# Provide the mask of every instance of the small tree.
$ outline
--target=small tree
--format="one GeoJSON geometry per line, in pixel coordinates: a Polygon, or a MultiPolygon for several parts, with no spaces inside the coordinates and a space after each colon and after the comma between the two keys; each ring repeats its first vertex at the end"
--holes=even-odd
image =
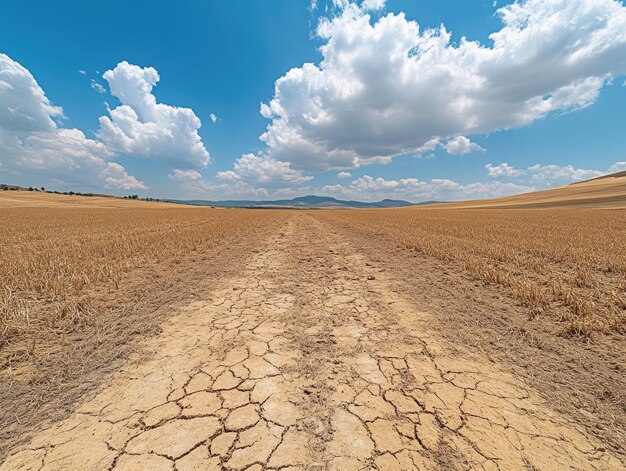
{"type": "Polygon", "coordinates": [[[42,186],[41,189],[41,191],[45,191],[45,187],[42,186]]]}

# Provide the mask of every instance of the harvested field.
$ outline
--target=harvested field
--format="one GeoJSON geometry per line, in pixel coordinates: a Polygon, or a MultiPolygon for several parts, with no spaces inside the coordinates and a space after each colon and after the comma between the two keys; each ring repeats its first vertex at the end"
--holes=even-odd
{"type": "Polygon", "coordinates": [[[563,331],[573,335],[591,336],[595,333],[610,332],[625,333],[626,321],[626,212],[564,209],[560,210],[490,210],[420,209],[409,208],[394,210],[326,213],[324,218],[334,224],[348,225],[354,231],[388,238],[402,248],[459,264],[480,280],[506,287],[516,299],[527,307],[529,318],[548,315],[561,321],[563,331]]]}
{"type": "Polygon", "coordinates": [[[400,210],[260,211],[131,206],[123,208],[0,208],[3,294],[2,393],[0,470],[249,469],[381,469],[622,470],[626,462],[624,347],[624,245],[626,221],[621,211],[404,209],[400,210]]]}
{"type": "Polygon", "coordinates": [[[167,203],[142,201],[112,197],[100,196],[88,196],[56,194],[37,191],[33,191],[12,190],[0,192],[0,208],[83,208],[114,208],[125,209],[134,208],[138,209],[161,208],[168,208],[181,207],[178,205],[167,203]]]}
{"type": "MultiPolygon", "coordinates": [[[[63,416],[79,397],[103,379],[103,370],[115,369],[115,362],[134,350],[132,343],[136,337],[158,333],[158,325],[176,303],[189,298],[206,289],[223,274],[236,269],[254,247],[255,241],[277,225],[283,216],[270,212],[256,213],[239,210],[221,210],[160,204],[115,200],[120,208],[70,207],[54,198],[47,202],[51,207],[0,208],[0,395],[3,399],[0,415],[0,442],[7,445],[17,438],[16,429],[25,430],[45,419],[63,416]]],[[[93,198],[73,197],[72,202],[87,200],[93,204],[93,198]]]]}

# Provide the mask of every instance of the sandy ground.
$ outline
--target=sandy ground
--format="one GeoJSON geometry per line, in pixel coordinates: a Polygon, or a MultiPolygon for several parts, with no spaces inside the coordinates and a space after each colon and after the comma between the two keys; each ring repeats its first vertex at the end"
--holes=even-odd
{"type": "Polygon", "coordinates": [[[568,416],[552,409],[530,382],[516,377],[506,365],[442,336],[431,328],[433,313],[419,309],[395,288],[388,275],[364,258],[345,236],[309,213],[294,213],[282,230],[257,249],[244,269],[221,282],[206,299],[189,304],[163,323],[161,335],[143,341],[130,361],[96,392],[79,405],[70,417],[36,434],[28,444],[12,449],[0,470],[87,470],[334,469],[338,470],[379,469],[620,470],[625,467],[608,447],[568,416]]]}

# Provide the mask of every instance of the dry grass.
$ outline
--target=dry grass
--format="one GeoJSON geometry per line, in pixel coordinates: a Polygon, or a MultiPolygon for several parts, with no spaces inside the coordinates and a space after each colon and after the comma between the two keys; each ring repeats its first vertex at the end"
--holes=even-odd
{"type": "Polygon", "coordinates": [[[176,263],[189,254],[198,254],[197,262],[210,261],[211,249],[224,243],[234,235],[242,236],[273,220],[271,213],[257,213],[240,210],[226,211],[203,208],[165,207],[165,209],[49,209],[24,208],[0,210],[0,349],[3,359],[7,362],[7,352],[16,352],[14,346],[19,345],[22,352],[25,341],[34,349],[37,343],[49,334],[59,335],[79,330],[91,324],[98,313],[98,306],[102,298],[114,298],[127,273],[158,265],[163,262],[176,263]]]}
{"type": "Polygon", "coordinates": [[[65,418],[87,393],[97,387],[137,349],[138,340],[160,333],[160,324],[180,306],[207,295],[214,283],[241,267],[258,242],[284,222],[284,214],[271,211],[222,210],[115,200],[118,209],[106,208],[112,198],[95,199],[74,197],[63,201],[46,194],[39,207],[28,207],[34,200],[18,200],[19,208],[0,208],[0,398],[0,456],[46,422],[65,418]],[[95,206],[79,205],[84,200],[95,206]]]}
{"type": "Polygon", "coordinates": [[[461,266],[478,279],[504,287],[521,303],[527,306],[530,319],[539,315],[551,315],[562,321],[565,331],[571,334],[589,336],[596,332],[615,331],[624,332],[626,316],[626,211],[567,209],[533,210],[475,210],[408,208],[395,210],[351,211],[335,211],[325,213],[324,217],[336,224],[342,224],[360,232],[391,239],[401,248],[435,257],[461,266]]]}
{"type": "Polygon", "coordinates": [[[107,196],[89,196],[56,194],[37,191],[7,190],[0,190],[0,209],[25,208],[80,208],[84,209],[89,208],[114,208],[127,209],[131,208],[140,209],[181,207],[171,203],[161,203],[161,202],[126,199],[107,196]]]}

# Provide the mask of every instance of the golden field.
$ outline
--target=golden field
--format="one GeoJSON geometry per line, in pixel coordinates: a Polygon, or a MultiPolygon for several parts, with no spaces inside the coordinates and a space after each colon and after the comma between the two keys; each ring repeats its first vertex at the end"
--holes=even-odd
{"type": "MultiPolygon", "coordinates": [[[[60,332],[70,331],[90,321],[97,299],[92,295],[95,289],[105,292],[107,296],[114,296],[125,274],[134,270],[145,269],[166,262],[178,262],[183,255],[198,254],[197,261],[207,260],[211,250],[223,244],[234,234],[245,235],[272,219],[271,215],[245,211],[212,209],[148,203],[141,209],[143,202],[129,202],[114,200],[121,208],[68,208],[63,205],[52,208],[3,208],[0,212],[0,279],[2,286],[0,293],[0,343],[5,351],[15,342],[21,342],[26,335],[35,345],[38,336],[44,337],[47,331],[60,332]],[[120,203],[128,203],[123,209],[120,203]]],[[[74,201],[86,200],[90,203],[97,203],[91,198],[73,197],[74,201]]]]}
{"type": "Polygon", "coordinates": [[[151,208],[172,208],[181,206],[168,203],[164,203],[152,201],[151,202],[106,196],[86,196],[57,194],[38,191],[12,190],[0,191],[0,209],[23,208],[109,208],[125,209],[134,208],[144,209],[151,208]]]}
{"type": "Polygon", "coordinates": [[[550,315],[563,322],[567,333],[585,335],[612,330],[623,333],[626,327],[626,210],[626,172],[615,174],[551,189],[506,197],[399,209],[339,212],[325,215],[336,224],[343,224],[352,230],[393,240],[400,247],[459,265],[478,279],[504,287],[520,302],[528,308],[529,316],[550,315]]]}
{"type": "MultiPolygon", "coordinates": [[[[469,209],[453,205],[372,210],[321,210],[311,211],[218,209],[115,199],[8,191],[0,193],[0,393],[0,458],[21,459],[18,449],[40,430],[54,435],[55,424],[69,420],[81,423],[70,443],[82,443],[75,456],[50,446],[49,463],[60,458],[81,460],[83,432],[93,422],[106,429],[105,446],[85,447],[86,454],[109,453],[109,432],[124,446],[127,432],[152,431],[146,422],[136,422],[136,411],[171,407],[187,418],[187,401],[209,393],[184,386],[186,396],[178,400],[157,397],[162,387],[180,375],[185,385],[193,377],[221,374],[220,358],[246,350],[256,374],[292,379],[293,394],[278,392],[271,399],[293,409],[292,397],[301,397],[299,406],[328,418],[346,405],[332,405],[330,393],[357,382],[362,387],[373,378],[368,374],[358,379],[367,359],[375,359],[381,351],[422,362],[440,354],[452,372],[483,375],[476,384],[498,384],[494,393],[508,394],[513,376],[539,390],[532,402],[544,412],[527,413],[526,393],[506,400],[506,409],[515,403],[516,417],[545,434],[556,434],[552,421],[534,421],[557,410],[562,425],[582,427],[589,436],[571,439],[582,447],[598,439],[604,454],[622,455],[624,410],[623,342],[626,308],[626,211],[612,209],[564,208],[536,209],[469,209]],[[113,433],[106,399],[88,415],[80,412],[96,396],[107,393],[128,423],[113,433]],[[258,353],[273,345],[278,350],[266,352],[269,363],[249,351],[252,344],[258,353]],[[320,384],[318,392],[310,395],[312,384],[320,384]],[[143,403],[154,392],[156,403],[143,403]],[[161,367],[148,366],[158,357],[161,367]],[[298,361],[281,357],[294,354],[298,361]]],[[[423,435],[446,434],[447,411],[459,411],[465,424],[472,420],[455,398],[478,397],[459,389],[454,395],[419,396],[441,415],[423,435]]],[[[421,362],[411,375],[404,360],[395,362],[403,373],[390,376],[409,394],[451,384],[446,377],[420,387],[421,362]]],[[[481,401],[482,413],[492,414],[493,425],[501,413],[490,394],[481,401]]],[[[182,436],[190,421],[169,417],[182,436]]],[[[258,419],[256,405],[236,409],[250,412],[250,424],[258,419]]],[[[479,439],[474,445],[490,449],[493,441],[479,439]]],[[[452,463],[466,459],[440,450],[452,463]]],[[[376,361],[388,370],[395,365],[384,358],[376,361]]],[[[177,444],[179,432],[163,435],[177,444]]],[[[498,435],[496,425],[480,437],[498,435]]]]}
{"type": "Polygon", "coordinates": [[[522,303],[528,307],[530,316],[545,315],[555,316],[564,323],[568,332],[585,335],[615,329],[623,330],[626,317],[626,211],[567,209],[525,210],[502,210],[420,209],[407,209],[335,212],[325,214],[325,219],[359,232],[392,240],[400,247],[463,266],[466,270],[481,280],[506,287],[522,303]]]}
{"type": "Polygon", "coordinates": [[[0,394],[6,407],[0,415],[0,441],[16,438],[15,431],[49,417],[55,417],[67,410],[83,394],[103,379],[103,373],[135,350],[135,339],[157,333],[159,323],[181,302],[208,288],[211,282],[235,267],[250,250],[239,249],[243,242],[255,240],[274,230],[280,216],[270,211],[223,210],[108,198],[51,195],[26,192],[0,191],[0,394]]]}

